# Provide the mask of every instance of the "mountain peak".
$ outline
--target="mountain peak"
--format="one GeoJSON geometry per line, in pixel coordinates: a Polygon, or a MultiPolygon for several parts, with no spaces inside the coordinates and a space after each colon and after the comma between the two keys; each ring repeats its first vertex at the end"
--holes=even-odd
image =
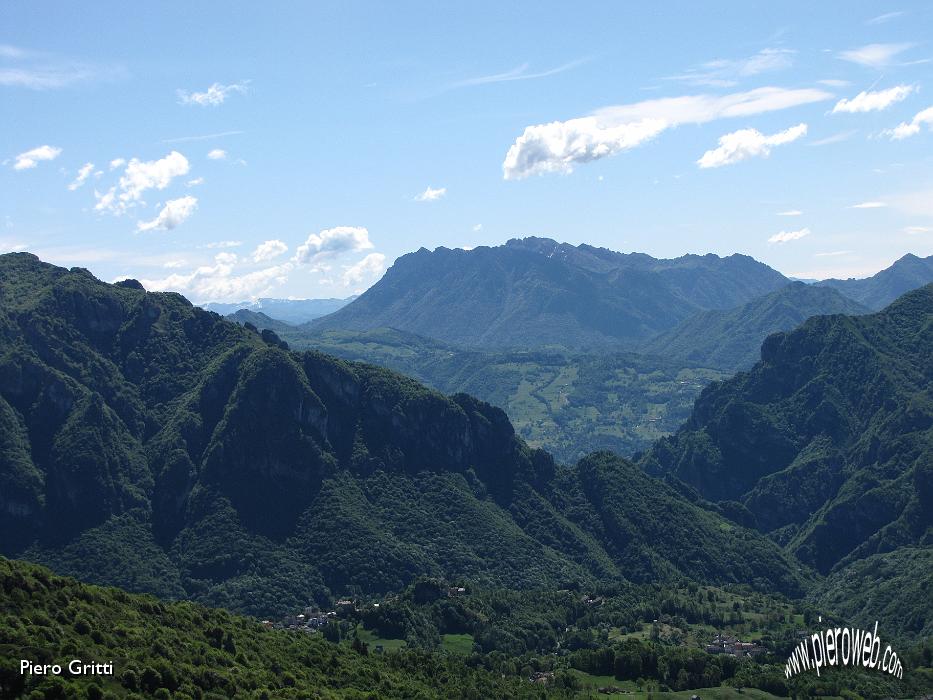
{"type": "Polygon", "coordinates": [[[346,307],[313,323],[319,330],[369,330],[388,326],[449,343],[482,347],[519,347],[562,346],[575,349],[619,347],[667,329],[698,311],[733,307],[786,285],[787,278],[762,263],[741,264],[746,258],[724,259],[712,254],[663,261],[641,253],[624,253],[586,245],[573,246],[542,237],[511,238],[505,245],[468,251],[440,249],[431,252],[423,249],[398,259],[379,282],[346,307]]]}

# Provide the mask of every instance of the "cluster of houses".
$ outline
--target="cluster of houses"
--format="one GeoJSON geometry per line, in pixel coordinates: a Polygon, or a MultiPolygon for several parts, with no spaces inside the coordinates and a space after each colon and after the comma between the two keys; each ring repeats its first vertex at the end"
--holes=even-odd
{"type": "MultiPolygon", "coordinates": [[[[288,616],[277,622],[266,620],[261,621],[266,628],[298,630],[312,633],[350,612],[357,610],[357,601],[350,599],[342,599],[337,601],[334,610],[324,611],[312,606],[307,607],[300,613],[288,616]]],[[[373,607],[379,607],[378,602],[373,607]]]]}
{"type": "Polygon", "coordinates": [[[723,635],[719,632],[705,648],[706,652],[712,654],[729,654],[738,657],[755,657],[766,652],[765,648],[753,642],[743,641],[735,637],[723,635]]]}

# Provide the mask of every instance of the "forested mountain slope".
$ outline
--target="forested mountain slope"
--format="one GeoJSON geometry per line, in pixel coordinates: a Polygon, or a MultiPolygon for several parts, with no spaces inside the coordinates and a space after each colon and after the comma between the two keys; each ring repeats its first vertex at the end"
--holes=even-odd
{"type": "Polygon", "coordinates": [[[808,564],[825,573],[862,558],[904,546],[933,545],[933,284],[906,294],[878,314],[854,317],[841,315],[813,317],[794,331],[769,336],[762,347],[761,360],[749,372],[709,386],[701,395],[687,424],[672,437],[660,440],[641,463],[650,473],[675,475],[712,501],[740,501],[752,514],[760,530],[770,534],[808,564]]]}
{"type": "Polygon", "coordinates": [[[641,351],[673,360],[735,371],[750,368],[760,357],[760,347],[765,338],[775,332],[791,330],[811,316],[833,314],[857,315],[870,312],[868,308],[833,289],[794,282],[785,287],[755,299],[735,309],[706,311],[688,319],[639,347],[641,351]]]}
{"type": "Polygon", "coordinates": [[[446,397],[393,372],[312,352],[291,353],[271,331],[260,335],[191,305],[178,294],[148,294],[133,280],[108,286],[81,269],[64,270],[26,254],[0,255],[0,540],[4,555],[33,559],[83,579],[171,597],[187,597],[258,614],[291,608],[347,591],[380,592],[395,590],[422,574],[514,587],[555,586],[622,576],[637,580],[696,580],[748,582],[793,594],[802,592],[810,575],[768,539],[713,515],[618,457],[596,455],[572,470],[556,467],[550,456],[521,442],[503,412],[464,394],[446,397]]]}

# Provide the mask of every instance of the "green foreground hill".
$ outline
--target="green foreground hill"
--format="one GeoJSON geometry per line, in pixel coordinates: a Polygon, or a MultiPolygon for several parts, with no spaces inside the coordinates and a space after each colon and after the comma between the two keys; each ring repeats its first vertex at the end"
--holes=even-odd
{"type": "Polygon", "coordinates": [[[427,699],[434,698],[543,698],[544,691],[514,676],[509,678],[467,665],[456,656],[405,650],[384,656],[362,653],[302,632],[266,629],[256,620],[189,603],[165,603],[149,596],[133,595],[118,589],[92,586],[54,575],[43,567],[0,558],[0,698],[66,698],[143,697],[215,700],[233,698],[306,698],[367,700],[371,698],[427,699]],[[83,676],[21,675],[19,661],[23,657],[37,664],[58,664],[66,668],[71,659],[113,664],[113,675],[83,676]]]}
{"type": "Polygon", "coordinates": [[[795,595],[803,593],[812,575],[768,539],[704,509],[623,459],[599,454],[572,468],[559,467],[547,453],[527,447],[500,410],[462,393],[449,398],[390,371],[309,352],[291,353],[272,332],[256,333],[193,306],[177,294],[149,294],[133,281],[108,286],[81,269],[66,270],[42,263],[28,253],[0,256],[0,527],[3,554],[38,561],[82,579],[173,598],[187,598],[259,615],[288,611],[347,592],[370,594],[397,590],[422,574],[513,588],[551,587],[623,577],[633,580],[743,582],[795,595]]]}

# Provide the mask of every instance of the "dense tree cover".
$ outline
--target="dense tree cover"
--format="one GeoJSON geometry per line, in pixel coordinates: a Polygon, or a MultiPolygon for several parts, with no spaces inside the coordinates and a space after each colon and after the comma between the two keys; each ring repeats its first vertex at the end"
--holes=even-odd
{"type": "Polygon", "coordinates": [[[701,310],[731,308],[785,285],[789,280],[775,270],[746,256],[687,255],[673,260],[659,260],[643,254],[623,254],[586,245],[574,246],[540,238],[526,238],[490,248],[422,250],[400,257],[379,281],[350,304],[328,316],[312,322],[312,327],[330,330],[361,330],[390,327],[469,347],[534,348],[551,345],[571,349],[606,348],[650,337],[701,310]]]}
{"type": "MultiPolygon", "coordinates": [[[[758,688],[777,695],[852,694],[875,698],[921,694],[933,688],[930,642],[897,648],[909,666],[903,682],[896,682],[874,671],[808,673],[787,681],[784,672],[786,657],[799,642],[798,631],[815,623],[818,615],[801,603],[750,591],[747,587],[711,588],[692,584],[682,588],[622,583],[587,592],[570,589],[534,591],[467,589],[464,593],[448,596],[448,584],[426,578],[377,606],[364,607],[354,618],[384,638],[405,638],[409,647],[438,648],[440,635],[469,634],[475,653],[509,660],[502,668],[539,667],[544,659],[547,670],[571,668],[591,675],[678,691],[724,685],[758,688]],[[757,644],[765,651],[754,659],[704,652],[716,630],[757,644]]],[[[819,624],[827,626],[843,624],[828,615],[819,624]]]]}
{"type": "Polygon", "coordinates": [[[836,289],[848,297],[874,310],[880,310],[905,293],[933,282],[933,256],[921,258],[912,254],[906,254],[890,267],[868,278],[858,279],[851,278],[846,280],[832,279],[820,281],[815,284],[836,289]]]}
{"type": "Polygon", "coordinates": [[[692,362],[703,366],[730,370],[749,369],[760,357],[761,343],[772,333],[791,330],[810,317],[817,315],[842,314],[855,315],[868,313],[869,309],[832,288],[808,285],[798,281],[753,300],[735,309],[706,311],[690,318],[640,346],[641,351],[686,363],[692,362]]]}
{"type": "MultiPolygon", "coordinates": [[[[159,698],[326,698],[331,699],[412,698],[544,698],[546,691],[514,676],[507,678],[456,657],[410,650],[383,656],[368,653],[364,646],[334,645],[319,635],[265,628],[257,621],[189,603],[165,603],[151,597],[77,583],[34,565],[0,558],[0,696],[11,699],[154,697],[159,698]],[[33,676],[20,674],[21,657],[37,663],[65,665],[76,657],[86,662],[114,663],[112,676],[33,676]]],[[[561,690],[553,687],[548,695],[561,697],[561,690]]]]}
{"type": "Polygon", "coordinates": [[[838,603],[847,611],[872,619],[886,610],[898,612],[901,624],[909,620],[914,635],[924,633],[933,617],[929,587],[931,572],[926,555],[910,551],[855,566],[860,560],[904,547],[930,549],[933,529],[933,322],[933,284],[905,295],[883,311],[872,315],[814,317],[794,331],[769,337],[762,348],[762,360],[749,371],[704,390],[689,421],[675,436],[660,440],[641,464],[652,473],[671,475],[695,488],[706,499],[720,502],[719,512],[741,514],[741,519],[770,534],[803,561],[824,573],[835,572],[820,599],[838,603]],[[849,597],[845,604],[830,589],[854,589],[870,582],[878,566],[894,575],[895,562],[907,566],[904,576],[920,575],[918,586],[904,586],[900,600],[893,602],[897,585],[849,597]]]}
{"type": "Polygon", "coordinates": [[[260,615],[292,610],[349,592],[380,593],[400,589],[420,574],[469,579],[481,585],[524,588],[556,587],[611,578],[746,582],[791,593],[802,593],[810,576],[764,537],[730,524],[624,461],[602,456],[596,469],[559,469],[549,455],[519,440],[504,412],[462,393],[447,397],[386,369],[343,361],[315,352],[293,353],[269,330],[260,335],[193,306],[176,294],[148,294],[135,282],[106,285],[82,270],[62,270],[23,253],[0,257],[0,419],[10,425],[0,451],[0,525],[2,553],[37,560],[61,572],[171,598],[182,597],[260,615]]]}

